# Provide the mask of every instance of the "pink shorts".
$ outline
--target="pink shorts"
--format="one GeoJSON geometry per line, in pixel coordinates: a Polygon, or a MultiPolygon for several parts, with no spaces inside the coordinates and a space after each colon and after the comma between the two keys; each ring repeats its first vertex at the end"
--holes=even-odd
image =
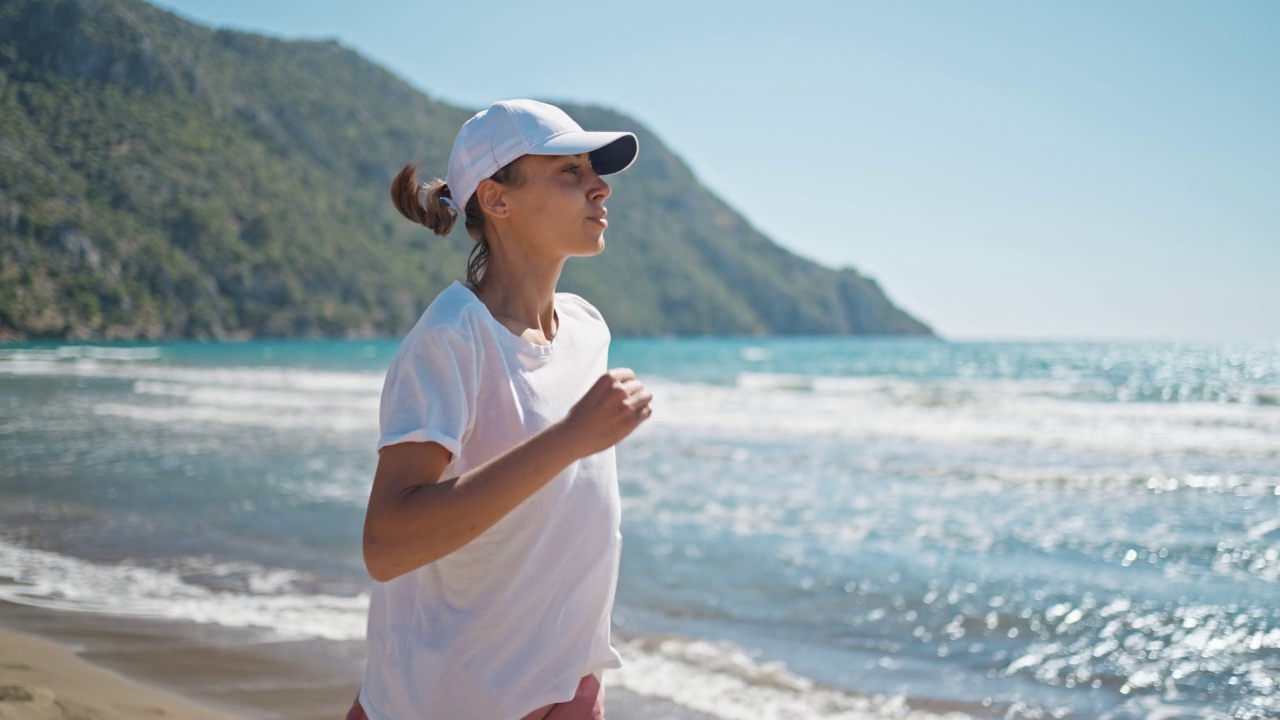
{"type": "MultiPolygon", "coordinates": [[[[574,698],[568,701],[544,706],[529,713],[521,720],[604,720],[604,692],[596,675],[588,674],[581,679],[574,698]]],[[[369,720],[357,697],[346,717],[346,720],[369,720]]]]}

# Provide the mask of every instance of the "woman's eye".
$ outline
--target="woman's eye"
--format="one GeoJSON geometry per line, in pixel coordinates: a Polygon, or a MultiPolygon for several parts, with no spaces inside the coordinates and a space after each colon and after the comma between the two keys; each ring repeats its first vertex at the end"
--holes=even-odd
{"type": "Polygon", "coordinates": [[[570,173],[579,174],[581,165],[575,164],[574,165],[568,166],[565,170],[570,173]]]}

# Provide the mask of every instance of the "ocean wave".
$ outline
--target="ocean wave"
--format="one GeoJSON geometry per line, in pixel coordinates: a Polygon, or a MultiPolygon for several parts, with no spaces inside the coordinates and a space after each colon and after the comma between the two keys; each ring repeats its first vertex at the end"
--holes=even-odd
{"type": "MultiPolygon", "coordinates": [[[[165,568],[145,567],[130,563],[102,564],[0,540],[0,599],[54,610],[148,617],[260,630],[269,638],[290,639],[360,640],[364,637],[369,597],[367,593],[345,596],[305,592],[314,581],[307,573],[246,563],[190,558],[170,561],[165,568]]],[[[909,708],[904,696],[861,696],[820,686],[777,663],[759,661],[746,649],[727,643],[665,637],[639,637],[616,642],[626,666],[605,674],[606,682],[730,720],[744,719],[827,718],[834,720],[858,720],[889,717],[926,720],[970,718],[959,712],[942,715],[909,708]]]]}
{"type": "Polygon", "coordinates": [[[237,384],[200,384],[163,381],[140,380],[134,383],[132,390],[135,395],[151,395],[170,398],[179,398],[191,404],[239,408],[251,407],[319,410],[337,407],[376,412],[378,405],[378,395],[367,390],[355,391],[327,388],[320,390],[306,389],[281,389],[274,387],[246,388],[237,384]]]}
{"type": "Polygon", "coordinates": [[[301,391],[323,393],[380,393],[384,375],[378,372],[326,370],[281,366],[233,366],[213,367],[185,366],[138,362],[104,362],[92,355],[72,354],[67,362],[46,356],[56,351],[11,351],[0,355],[0,373],[21,376],[61,376],[167,382],[202,387],[301,391]],[[26,353],[38,353],[30,357],[26,353]]]}
{"type": "MultiPolygon", "coordinates": [[[[910,383],[892,383],[890,392],[793,393],[775,390],[762,392],[717,386],[657,382],[649,383],[659,403],[652,425],[724,434],[738,432],[787,436],[808,435],[902,439],[954,446],[981,444],[1083,449],[1131,455],[1173,451],[1206,455],[1280,457],[1280,414],[1252,406],[1226,405],[1146,405],[1102,403],[1069,403],[1032,395],[999,393],[978,399],[980,387],[944,396],[910,383]]],[[[131,400],[99,403],[95,412],[153,422],[181,421],[278,428],[322,427],[340,431],[375,429],[382,377],[370,374],[295,370],[150,368],[144,373],[137,368],[108,368],[96,375],[134,380],[131,400]]]]}
{"type": "MultiPolygon", "coordinates": [[[[1178,402],[1158,403],[1094,401],[1066,397],[1079,383],[1055,380],[962,379],[926,380],[884,376],[828,377],[774,373],[741,373],[733,386],[652,380],[647,383],[655,395],[655,415],[649,425],[714,434],[753,434],[759,436],[831,436],[861,439],[897,439],[961,448],[982,445],[1096,451],[1134,457],[1174,453],[1219,457],[1280,458],[1280,413],[1272,406],[1243,403],[1178,402]]],[[[102,361],[80,348],[68,353],[69,361],[48,358],[67,348],[47,351],[10,351],[0,362],[0,372],[21,375],[56,375],[133,381],[130,395],[111,394],[96,406],[95,412],[147,422],[182,421],[290,429],[312,426],[342,431],[370,430],[376,426],[376,410],[383,383],[382,373],[278,367],[193,367],[129,361],[102,361]]]]}
{"type": "Polygon", "coordinates": [[[835,376],[772,372],[743,371],[736,374],[731,385],[741,389],[761,391],[813,392],[834,395],[869,395],[893,398],[898,401],[931,404],[960,404],[994,395],[1037,397],[1084,402],[1173,404],[1235,404],[1269,406],[1280,404],[1280,386],[1239,383],[1220,387],[1182,383],[1117,383],[1101,378],[1052,379],[961,377],[925,378],[895,375],[835,376]]]}
{"type": "Polygon", "coordinates": [[[96,414],[173,427],[218,425],[281,430],[327,430],[339,432],[377,432],[376,407],[368,412],[362,408],[346,413],[316,413],[304,403],[302,407],[286,412],[275,412],[268,414],[246,411],[250,409],[261,409],[260,406],[240,407],[193,406],[186,405],[149,406],[120,403],[99,403],[92,407],[96,414]]]}
{"type": "Polygon", "coordinates": [[[903,439],[965,448],[975,444],[1089,450],[1129,456],[1174,452],[1216,456],[1280,457],[1280,413],[1269,407],[1225,403],[1122,403],[1066,401],[1028,390],[1019,383],[974,381],[943,386],[913,381],[860,378],[839,380],[842,391],[794,392],[782,389],[802,382],[794,378],[771,378],[768,385],[743,387],[657,382],[647,383],[655,397],[654,426],[707,431],[724,435],[783,436],[831,436],[861,439],[903,439]]]}
{"type": "MultiPolygon", "coordinates": [[[[932,463],[911,468],[912,473],[922,477],[951,478],[973,482],[992,481],[1001,485],[1042,486],[1053,488],[1126,492],[1139,488],[1157,494],[1180,492],[1205,492],[1255,496],[1280,495],[1280,467],[1275,475],[1259,475],[1244,473],[1196,473],[1136,472],[1128,467],[1082,468],[1065,464],[1004,465],[991,462],[978,461],[967,463],[932,463]]],[[[868,463],[868,469],[880,469],[880,463],[868,463]]]]}
{"type": "Polygon", "coordinates": [[[92,379],[133,381],[129,393],[85,394],[86,398],[103,398],[91,404],[94,414],[124,418],[145,423],[185,426],[202,424],[290,430],[322,429],[340,432],[375,432],[377,427],[377,412],[383,377],[378,373],[275,367],[188,367],[137,362],[101,362],[82,353],[66,354],[73,359],[69,363],[45,356],[57,355],[56,351],[39,351],[34,358],[23,355],[17,360],[0,361],[0,371],[23,376],[67,376],[92,379]]]}
{"type": "Polygon", "coordinates": [[[64,345],[46,349],[40,348],[0,350],[0,367],[4,362],[17,363],[39,363],[62,362],[84,359],[113,361],[118,362],[133,362],[159,360],[163,354],[159,347],[126,347],[79,345],[64,345]]]}
{"type": "Polygon", "coordinates": [[[112,565],[96,563],[48,551],[25,547],[0,539],[0,575],[13,581],[0,583],[0,598],[11,602],[61,610],[172,619],[231,627],[260,629],[274,637],[343,640],[364,638],[369,595],[346,596],[297,592],[303,574],[241,563],[219,564],[196,558],[176,563],[169,569],[149,568],[125,562],[112,565]],[[209,585],[225,585],[229,577],[233,584],[243,584],[244,590],[218,589],[209,585]],[[211,582],[221,576],[225,582],[211,582]]]}
{"type": "Polygon", "coordinates": [[[808,679],[790,672],[782,663],[762,661],[745,649],[732,643],[661,636],[628,639],[616,644],[624,662],[623,667],[605,674],[606,686],[617,686],[645,695],[664,698],[684,707],[728,720],[797,720],[801,718],[832,720],[881,720],[886,717],[911,720],[963,720],[974,716],[957,711],[941,714],[909,707],[908,698],[900,694],[864,696],[820,686],[808,679]]]}

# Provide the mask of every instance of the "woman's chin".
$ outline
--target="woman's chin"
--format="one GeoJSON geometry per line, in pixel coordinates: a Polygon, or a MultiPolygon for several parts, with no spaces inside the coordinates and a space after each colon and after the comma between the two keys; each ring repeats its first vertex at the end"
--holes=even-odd
{"type": "Polygon", "coordinates": [[[603,232],[595,238],[587,240],[584,245],[584,249],[579,256],[593,256],[601,253],[605,249],[606,243],[603,232]]]}

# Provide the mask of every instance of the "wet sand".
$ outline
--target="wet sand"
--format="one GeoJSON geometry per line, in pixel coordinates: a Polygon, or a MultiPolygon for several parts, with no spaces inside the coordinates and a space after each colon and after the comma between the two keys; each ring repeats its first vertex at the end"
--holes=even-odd
{"type": "MultiPolygon", "coordinates": [[[[151,619],[48,610],[0,601],[0,720],[135,720],[139,718],[178,718],[194,720],[341,720],[357,691],[364,644],[305,641],[264,642],[257,632],[151,619]]],[[[638,695],[612,686],[607,691],[609,720],[714,720],[663,700],[638,695]]]]}
{"type": "Polygon", "coordinates": [[[227,720],[233,716],[196,705],[178,696],[137,684],[116,673],[92,665],[79,658],[71,649],[36,637],[9,631],[0,631],[0,720],[133,720],[139,718],[187,718],[191,720],[227,720]]]}

